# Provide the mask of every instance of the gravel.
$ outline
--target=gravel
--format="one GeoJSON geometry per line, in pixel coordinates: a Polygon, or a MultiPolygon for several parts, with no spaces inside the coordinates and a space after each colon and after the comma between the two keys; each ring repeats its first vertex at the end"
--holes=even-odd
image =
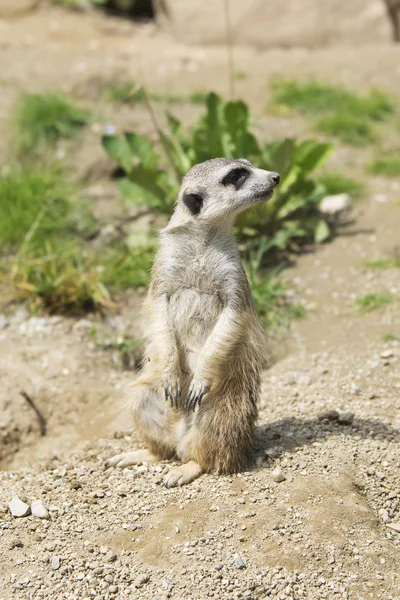
{"type": "Polygon", "coordinates": [[[30,514],[31,510],[30,506],[17,497],[14,497],[9,503],[9,508],[13,517],[24,517],[30,514]]]}

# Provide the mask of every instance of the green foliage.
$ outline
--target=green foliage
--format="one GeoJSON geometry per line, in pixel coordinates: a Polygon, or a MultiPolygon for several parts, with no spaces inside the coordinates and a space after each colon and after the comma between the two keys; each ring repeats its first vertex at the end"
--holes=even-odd
{"type": "Polygon", "coordinates": [[[384,270],[394,268],[400,268],[400,257],[392,257],[394,258],[380,259],[376,259],[378,260],[364,262],[363,265],[366,268],[375,269],[379,269],[384,270]]]}
{"type": "Polygon", "coordinates": [[[390,154],[384,155],[374,160],[369,164],[368,169],[369,172],[375,175],[383,175],[389,177],[400,177],[400,156],[399,152],[394,154],[390,154]]]}
{"type": "Polygon", "coordinates": [[[317,121],[316,126],[317,130],[328,135],[337,137],[344,143],[354,145],[362,145],[370,142],[375,139],[374,123],[386,120],[394,114],[394,104],[384,93],[378,90],[371,90],[367,95],[361,96],[342,87],[314,82],[300,83],[294,80],[281,80],[272,83],[272,109],[287,112],[295,109],[304,114],[308,115],[323,114],[324,116],[317,121]]]}
{"type": "Polygon", "coordinates": [[[287,296],[287,290],[279,277],[279,269],[275,269],[266,275],[260,272],[260,265],[257,258],[252,257],[246,265],[246,269],[256,310],[265,329],[272,333],[276,332],[282,327],[287,327],[292,319],[305,317],[306,312],[305,308],[302,305],[290,302],[287,296]]]}
{"type": "Polygon", "coordinates": [[[93,310],[101,310],[105,307],[113,305],[108,291],[102,282],[99,271],[80,248],[57,247],[48,241],[43,248],[33,255],[17,257],[11,272],[11,280],[21,298],[27,298],[36,310],[43,309],[50,313],[79,314],[93,310]]]}
{"type": "Polygon", "coordinates": [[[23,94],[17,106],[14,118],[16,130],[16,145],[18,150],[23,153],[42,152],[48,147],[52,147],[62,138],[70,139],[76,136],[80,129],[90,121],[90,113],[85,109],[78,107],[62,94],[49,92],[41,94],[23,94]]]}
{"type": "Polygon", "coordinates": [[[365,312],[370,312],[381,308],[394,302],[398,298],[393,294],[385,292],[379,292],[377,293],[373,293],[367,294],[355,300],[355,304],[358,308],[365,312]]]}
{"type": "Polygon", "coordinates": [[[108,0],[54,0],[56,4],[59,4],[67,8],[75,10],[87,10],[91,4],[96,5],[105,5],[108,0]]]}
{"type": "Polygon", "coordinates": [[[352,114],[356,116],[363,117],[376,121],[381,121],[386,119],[394,113],[394,106],[391,100],[382,92],[378,90],[371,90],[366,96],[361,96],[340,86],[334,86],[327,84],[314,82],[300,83],[295,80],[278,79],[272,83],[272,100],[273,106],[282,106],[292,109],[296,109],[304,114],[329,113],[334,112],[352,114]]]}
{"type": "Polygon", "coordinates": [[[302,240],[326,241],[330,234],[328,224],[317,214],[317,207],[325,192],[324,187],[312,178],[313,171],[323,164],[331,151],[331,145],[310,140],[300,143],[290,139],[262,146],[251,131],[250,117],[247,105],[243,101],[225,102],[213,92],[207,98],[205,113],[190,131],[186,131],[182,123],[174,116],[167,114],[168,132],[163,131],[158,148],[136,133],[126,133],[122,136],[103,136],[103,145],[106,151],[124,170],[126,175],[119,183],[121,194],[128,200],[138,204],[146,204],[153,210],[168,215],[172,212],[179,188],[180,178],[195,164],[211,158],[223,156],[233,158],[245,156],[260,168],[280,172],[281,183],[273,198],[253,211],[246,212],[238,221],[238,231],[243,250],[255,249],[263,255],[273,250],[285,250],[302,240]]]}
{"type": "Polygon", "coordinates": [[[317,182],[324,186],[326,195],[333,195],[343,193],[347,193],[354,198],[358,198],[365,193],[365,186],[360,182],[353,178],[345,176],[339,172],[327,172],[319,174],[316,178],[317,182]]]}
{"type": "MultiPolygon", "coordinates": [[[[107,95],[107,99],[120,104],[124,103],[133,104],[141,104],[145,102],[145,95],[141,87],[131,81],[123,81],[110,86],[107,95]]],[[[206,92],[199,90],[191,92],[187,95],[183,95],[155,92],[148,92],[149,98],[155,102],[163,102],[169,104],[181,104],[185,103],[194,104],[203,104],[207,96],[206,92]]]]}
{"type": "Polygon", "coordinates": [[[369,120],[363,116],[359,116],[355,114],[343,112],[338,112],[323,118],[318,121],[316,125],[317,130],[327,135],[336,137],[346,144],[361,146],[372,142],[375,138],[375,134],[374,129],[369,120]]]}
{"type": "Polygon", "coordinates": [[[0,178],[0,250],[13,246],[21,244],[43,210],[43,216],[38,223],[30,243],[43,245],[44,241],[50,236],[55,236],[67,228],[67,218],[69,207],[66,198],[67,188],[60,172],[54,169],[49,169],[40,171],[27,171],[13,170],[0,178]]]}
{"type": "Polygon", "coordinates": [[[400,339],[399,337],[395,335],[390,333],[387,333],[382,335],[382,340],[385,342],[396,341],[400,341],[400,339]]]}
{"type": "Polygon", "coordinates": [[[116,290],[120,290],[132,288],[145,287],[149,284],[155,248],[153,243],[147,245],[132,249],[125,247],[114,249],[110,256],[105,261],[103,267],[102,281],[106,286],[116,290]]]}

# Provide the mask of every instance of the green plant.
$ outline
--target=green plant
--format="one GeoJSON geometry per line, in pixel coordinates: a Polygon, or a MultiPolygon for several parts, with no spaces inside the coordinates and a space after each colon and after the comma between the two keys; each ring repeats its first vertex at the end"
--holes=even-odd
{"type": "Polygon", "coordinates": [[[382,269],[382,270],[394,268],[400,268],[400,257],[395,257],[391,258],[383,259],[379,259],[372,261],[367,261],[363,263],[364,268],[378,269],[382,269]]]}
{"type": "Polygon", "coordinates": [[[272,333],[276,332],[282,327],[286,328],[292,319],[304,317],[306,313],[305,309],[301,304],[290,302],[287,295],[287,290],[279,277],[279,267],[266,274],[262,273],[260,269],[259,257],[252,255],[245,265],[256,310],[265,329],[272,333]]]}
{"type": "Polygon", "coordinates": [[[385,342],[396,341],[400,341],[400,339],[399,337],[395,335],[390,333],[387,333],[382,335],[382,340],[385,342]]]}
{"type": "MultiPolygon", "coordinates": [[[[123,81],[110,86],[107,95],[107,99],[115,103],[141,104],[145,102],[145,95],[141,87],[130,81],[123,81]]],[[[199,90],[191,92],[187,95],[183,95],[155,92],[148,92],[149,98],[155,102],[164,102],[168,104],[177,104],[181,103],[198,104],[203,104],[207,95],[206,92],[199,90]]]]}
{"type": "Polygon", "coordinates": [[[87,110],[77,106],[62,94],[49,92],[40,94],[23,94],[17,105],[14,117],[16,132],[16,145],[18,150],[23,153],[44,151],[48,147],[52,147],[62,138],[72,138],[76,136],[80,129],[90,121],[90,114],[87,110]]]}
{"type": "Polygon", "coordinates": [[[380,90],[371,90],[365,97],[340,86],[334,86],[324,83],[318,83],[314,81],[303,83],[292,80],[278,79],[272,82],[272,106],[281,106],[292,109],[296,109],[305,114],[326,113],[345,113],[377,121],[382,121],[394,114],[394,103],[380,90]]]}
{"type": "Polygon", "coordinates": [[[365,185],[353,178],[345,176],[339,172],[326,172],[319,174],[316,178],[317,182],[323,186],[324,186],[326,195],[333,195],[342,193],[346,193],[354,198],[358,198],[365,193],[365,185]]]}
{"type": "Polygon", "coordinates": [[[123,289],[145,287],[149,284],[152,264],[155,248],[154,244],[149,243],[133,249],[127,247],[123,247],[113,250],[103,263],[102,282],[107,286],[114,289],[123,289]]]}
{"type": "Polygon", "coordinates": [[[392,303],[398,298],[393,294],[385,292],[378,292],[374,293],[367,294],[355,300],[355,305],[360,309],[365,312],[370,312],[392,303]]]}
{"type": "Polygon", "coordinates": [[[38,217],[44,211],[32,237],[31,244],[42,245],[49,237],[56,236],[67,228],[67,218],[69,211],[69,206],[66,199],[67,187],[59,170],[52,168],[39,171],[23,171],[15,169],[0,178],[0,250],[21,244],[38,217]]]}
{"type": "Polygon", "coordinates": [[[337,137],[344,143],[355,145],[361,145],[373,141],[375,137],[374,122],[384,121],[393,115],[395,111],[393,102],[382,92],[378,90],[372,90],[367,94],[362,96],[340,86],[332,86],[328,84],[314,82],[300,83],[294,80],[286,80],[280,79],[272,82],[272,101],[270,108],[275,111],[287,112],[295,109],[304,114],[321,114],[325,115],[316,122],[316,129],[325,134],[337,137]]]}
{"type": "Polygon", "coordinates": [[[11,270],[11,280],[21,298],[27,298],[36,309],[44,309],[50,313],[78,314],[92,310],[101,310],[105,307],[113,305],[108,291],[102,282],[100,272],[93,263],[85,255],[80,248],[57,247],[48,241],[43,248],[32,256],[26,254],[16,259],[11,270]]]}
{"type": "Polygon", "coordinates": [[[368,166],[368,171],[375,175],[383,175],[389,177],[400,177],[400,156],[398,152],[393,154],[387,154],[373,160],[368,166]]]}
{"type": "Polygon", "coordinates": [[[87,10],[91,4],[96,5],[105,5],[108,0],[54,0],[56,4],[59,4],[67,8],[75,10],[87,10]]]}
{"type": "Polygon", "coordinates": [[[323,164],[331,150],[331,145],[310,140],[300,143],[290,139],[261,146],[251,131],[249,110],[243,101],[225,102],[212,92],[206,99],[206,112],[190,131],[186,131],[181,121],[167,113],[168,133],[160,131],[160,144],[156,147],[137,133],[125,133],[123,137],[114,136],[103,136],[103,145],[106,151],[124,170],[126,175],[119,183],[120,191],[125,198],[138,204],[146,204],[154,211],[170,215],[176,199],[181,177],[196,163],[219,156],[235,158],[245,156],[259,167],[279,172],[281,176],[281,183],[273,198],[253,211],[244,214],[238,221],[238,232],[242,242],[241,249],[261,249],[262,256],[272,250],[286,250],[300,241],[313,239],[318,242],[326,240],[330,234],[329,225],[318,215],[317,207],[324,194],[324,187],[311,177],[312,172],[323,164]]]}
{"type": "Polygon", "coordinates": [[[323,118],[318,121],[316,125],[317,130],[327,135],[336,137],[345,144],[356,145],[360,146],[372,142],[375,138],[375,133],[372,125],[368,119],[364,116],[360,116],[352,113],[338,112],[323,118]]]}

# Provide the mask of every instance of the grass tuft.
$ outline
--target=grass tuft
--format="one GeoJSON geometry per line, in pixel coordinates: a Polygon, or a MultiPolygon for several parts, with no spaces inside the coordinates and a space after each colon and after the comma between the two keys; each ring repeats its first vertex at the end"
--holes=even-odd
{"type": "Polygon", "coordinates": [[[395,268],[400,268],[400,257],[393,257],[395,258],[379,259],[372,261],[368,261],[364,262],[362,266],[366,268],[373,269],[378,269],[385,270],[395,268]]]}
{"type": "MultiPolygon", "coordinates": [[[[125,81],[114,84],[110,87],[107,94],[107,99],[110,101],[121,104],[125,103],[130,104],[139,104],[144,103],[145,99],[142,89],[136,84],[130,81],[125,81]]],[[[172,94],[156,92],[148,92],[149,98],[155,102],[163,102],[171,104],[180,104],[184,103],[197,104],[203,104],[208,93],[198,90],[185,95],[172,94]]]]}
{"type": "Polygon", "coordinates": [[[283,106],[290,109],[295,109],[304,114],[343,112],[377,121],[387,120],[394,112],[394,106],[391,100],[382,92],[378,90],[372,90],[365,96],[361,96],[343,87],[314,82],[301,83],[294,80],[279,79],[272,82],[272,105],[283,106]]]}
{"type": "Polygon", "coordinates": [[[372,174],[377,175],[383,175],[387,177],[400,177],[400,153],[394,154],[388,154],[381,157],[377,158],[370,163],[368,167],[368,171],[372,174]]]}
{"type": "Polygon", "coordinates": [[[6,175],[0,178],[0,250],[15,246],[20,245],[40,214],[44,209],[44,213],[38,225],[30,243],[41,244],[50,236],[56,236],[67,227],[67,218],[69,207],[66,198],[67,188],[60,172],[52,167],[41,172],[13,170],[6,175]]]}
{"type": "Polygon", "coordinates": [[[361,310],[365,312],[370,312],[379,309],[392,303],[398,298],[393,294],[385,292],[379,292],[377,293],[373,293],[367,294],[355,300],[355,305],[361,310]]]}
{"type": "Polygon", "coordinates": [[[63,94],[49,92],[38,94],[23,94],[18,103],[14,117],[16,132],[16,146],[21,153],[36,152],[41,152],[47,147],[54,147],[59,140],[74,138],[78,133],[91,119],[89,111],[74,104],[63,94]]]}
{"type": "Polygon", "coordinates": [[[317,181],[324,186],[328,195],[333,195],[343,193],[348,193],[353,198],[358,198],[365,193],[365,186],[360,182],[353,178],[345,176],[339,172],[327,172],[321,174],[316,177],[317,181]]]}
{"type": "Polygon", "coordinates": [[[357,116],[354,114],[343,112],[338,112],[321,119],[316,123],[316,129],[326,135],[336,137],[343,143],[356,146],[361,146],[374,141],[375,137],[374,129],[369,120],[362,116],[357,116]]]}
{"type": "Polygon", "coordinates": [[[316,122],[316,129],[325,134],[336,137],[344,143],[354,145],[361,145],[371,142],[375,139],[373,123],[386,120],[394,114],[395,110],[394,104],[388,96],[379,90],[373,90],[363,96],[350,91],[343,87],[314,82],[301,83],[294,80],[285,80],[281,79],[272,82],[272,99],[271,108],[275,111],[285,112],[296,110],[305,115],[324,115],[316,122]]]}

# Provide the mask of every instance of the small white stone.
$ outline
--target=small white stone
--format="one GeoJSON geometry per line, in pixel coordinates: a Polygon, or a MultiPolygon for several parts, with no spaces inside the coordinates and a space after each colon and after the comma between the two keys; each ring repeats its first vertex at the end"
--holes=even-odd
{"type": "Polygon", "coordinates": [[[351,207],[351,198],[349,194],[345,193],[340,193],[342,194],[331,195],[324,197],[319,206],[320,212],[327,215],[336,215],[342,212],[349,210],[351,207]]]}
{"type": "Polygon", "coordinates": [[[286,480],[286,476],[285,476],[279,466],[276,469],[272,471],[271,476],[273,480],[274,481],[278,483],[282,482],[286,480]]]}
{"type": "Polygon", "coordinates": [[[400,533],[400,522],[398,523],[387,523],[386,526],[395,531],[399,533],[400,533]]]}
{"type": "Polygon", "coordinates": [[[37,517],[41,519],[49,519],[50,517],[48,510],[41,500],[40,499],[32,502],[31,507],[31,509],[32,515],[37,517]]]}
{"type": "Polygon", "coordinates": [[[29,515],[31,511],[30,507],[19,498],[16,495],[9,503],[9,507],[12,515],[15,517],[23,517],[29,515]]]}

